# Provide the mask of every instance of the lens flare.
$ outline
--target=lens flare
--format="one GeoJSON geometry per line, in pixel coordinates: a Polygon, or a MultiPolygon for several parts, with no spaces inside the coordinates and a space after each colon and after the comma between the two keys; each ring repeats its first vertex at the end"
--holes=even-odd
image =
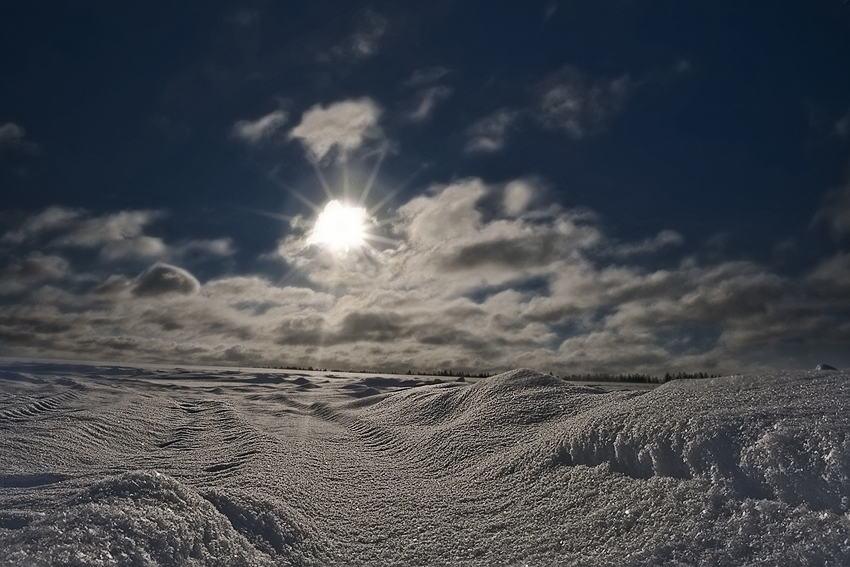
{"type": "Polygon", "coordinates": [[[339,200],[330,200],[318,217],[307,243],[321,244],[333,250],[348,250],[353,247],[357,247],[363,244],[365,235],[365,223],[368,217],[367,211],[362,207],[354,207],[343,205],[339,200]]]}

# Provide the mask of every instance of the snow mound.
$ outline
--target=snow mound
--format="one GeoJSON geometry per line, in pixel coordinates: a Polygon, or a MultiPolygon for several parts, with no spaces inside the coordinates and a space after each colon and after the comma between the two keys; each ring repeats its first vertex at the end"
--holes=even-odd
{"type": "Polygon", "coordinates": [[[213,505],[194,491],[170,477],[153,471],[143,471],[123,474],[100,481],[71,501],[57,504],[55,510],[6,537],[0,555],[0,565],[87,565],[96,566],[127,565],[160,565],[164,566],[197,565],[273,565],[269,557],[258,552],[213,505]]]}
{"type": "Polygon", "coordinates": [[[517,387],[538,387],[561,386],[565,384],[562,380],[551,375],[544,374],[530,369],[519,369],[492,376],[478,382],[476,386],[481,387],[510,386],[517,387]]]}
{"type": "Polygon", "coordinates": [[[845,415],[836,411],[836,400],[846,403],[850,398],[847,377],[829,374],[815,378],[808,376],[729,377],[711,380],[674,382],[643,395],[620,400],[563,421],[560,428],[530,451],[550,452],[542,460],[552,465],[596,465],[607,463],[613,470],[637,478],[647,478],[654,475],[681,478],[703,477],[730,487],[743,497],[772,498],[794,505],[804,504],[814,509],[846,513],[850,508],[850,428],[845,415]]]}
{"type": "Polygon", "coordinates": [[[672,382],[650,390],[623,390],[577,385],[524,369],[476,381],[430,384],[402,378],[305,372],[303,380],[272,372],[187,369],[170,371],[46,365],[5,367],[0,404],[0,565],[216,565],[584,565],[850,565],[850,382],[847,371],[812,371],[672,382]]]}

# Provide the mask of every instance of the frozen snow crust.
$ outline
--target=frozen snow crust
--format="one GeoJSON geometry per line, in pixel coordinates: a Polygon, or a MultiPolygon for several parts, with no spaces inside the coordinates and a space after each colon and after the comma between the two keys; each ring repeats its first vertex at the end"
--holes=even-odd
{"type": "Polygon", "coordinates": [[[0,565],[850,565],[850,376],[844,371],[814,371],[675,382],[650,390],[617,390],[568,383],[530,370],[517,370],[479,381],[426,385],[426,378],[207,369],[163,369],[93,365],[6,362],[0,372],[0,565]]]}

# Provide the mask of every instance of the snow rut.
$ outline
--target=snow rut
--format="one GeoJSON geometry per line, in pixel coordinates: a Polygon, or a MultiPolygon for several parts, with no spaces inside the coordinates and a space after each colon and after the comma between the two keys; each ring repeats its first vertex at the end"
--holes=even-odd
{"type": "Polygon", "coordinates": [[[77,398],[78,394],[75,392],[67,392],[59,394],[40,398],[36,400],[0,410],[0,421],[12,421],[27,420],[35,418],[45,413],[62,409],[67,403],[77,398]]]}
{"type": "Polygon", "coordinates": [[[215,484],[239,475],[250,464],[269,450],[270,441],[241,417],[231,404],[219,400],[205,399],[184,399],[171,406],[169,420],[170,426],[159,438],[151,458],[168,468],[189,468],[195,471],[200,481],[215,484]]]}

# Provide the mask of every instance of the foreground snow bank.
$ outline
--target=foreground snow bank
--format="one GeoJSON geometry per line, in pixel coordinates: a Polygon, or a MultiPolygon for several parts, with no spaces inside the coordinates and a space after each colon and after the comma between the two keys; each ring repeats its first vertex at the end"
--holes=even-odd
{"type": "Polygon", "coordinates": [[[46,364],[2,369],[0,377],[0,565],[368,565],[411,564],[504,565],[511,564],[574,565],[850,565],[850,377],[844,372],[805,372],[673,382],[649,391],[613,391],[568,383],[525,369],[469,383],[424,384],[416,379],[331,375],[59,366],[46,364]]]}

